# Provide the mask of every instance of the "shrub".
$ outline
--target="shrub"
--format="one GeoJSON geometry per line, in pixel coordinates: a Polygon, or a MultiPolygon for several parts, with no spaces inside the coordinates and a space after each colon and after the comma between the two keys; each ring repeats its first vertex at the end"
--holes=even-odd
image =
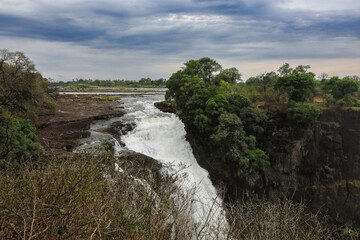
{"type": "MultiPolygon", "coordinates": [[[[228,229],[224,232],[219,230],[220,225],[213,225],[209,223],[214,210],[213,205],[208,211],[208,218],[203,225],[194,223],[191,217],[193,212],[192,203],[192,196],[196,192],[195,188],[181,192],[175,183],[182,178],[174,175],[161,175],[157,172],[156,167],[144,167],[143,163],[135,158],[124,157],[117,160],[108,155],[97,156],[83,155],[76,155],[69,158],[61,158],[47,159],[6,171],[0,170],[0,239],[158,239],[273,239],[339,239],[334,231],[319,220],[318,216],[305,211],[305,204],[294,204],[288,200],[273,202],[269,202],[261,200],[253,200],[242,203],[228,205],[228,229]]],[[[356,232],[352,230],[350,234],[355,236],[356,232]]]]}
{"type": "Polygon", "coordinates": [[[36,130],[34,126],[27,120],[17,117],[13,117],[9,118],[8,114],[4,111],[0,117],[0,169],[5,167],[25,160],[26,161],[30,159],[42,151],[42,147],[37,141],[36,130]]]}
{"type": "Polygon", "coordinates": [[[174,183],[176,179],[170,176],[155,180],[154,176],[148,171],[140,170],[131,166],[128,161],[118,162],[118,168],[122,171],[116,171],[114,158],[105,156],[92,157],[84,155],[66,159],[56,158],[50,161],[24,166],[17,170],[0,172],[0,239],[145,239],[170,239],[172,234],[186,240],[192,229],[187,225],[190,221],[191,215],[189,201],[186,201],[187,196],[179,193],[174,183]],[[157,188],[157,192],[149,190],[157,188]],[[186,200],[180,202],[182,196],[186,200]],[[141,171],[142,179],[138,176],[141,171]]]}
{"type": "Polygon", "coordinates": [[[347,95],[352,94],[357,92],[359,88],[359,83],[357,80],[349,78],[345,78],[341,79],[340,78],[335,76],[322,82],[322,88],[326,91],[332,94],[336,100],[339,100],[343,98],[347,95]]]}
{"type": "Polygon", "coordinates": [[[325,94],[325,98],[327,105],[330,105],[335,103],[336,102],[334,96],[332,94],[328,93],[329,94],[325,94]]]}
{"type": "Polygon", "coordinates": [[[281,92],[284,92],[288,94],[289,98],[289,100],[291,100],[299,102],[303,102],[307,100],[308,98],[312,97],[315,90],[316,84],[313,73],[301,73],[295,72],[297,73],[292,73],[288,75],[283,76],[278,79],[275,85],[275,89],[277,89],[281,92]]]}
{"type": "Polygon", "coordinates": [[[101,95],[99,96],[95,96],[91,98],[96,101],[103,102],[115,101],[120,99],[120,96],[111,96],[105,95],[101,95]]]}
{"type": "Polygon", "coordinates": [[[297,103],[291,102],[293,103],[290,103],[287,111],[288,117],[288,119],[298,126],[304,128],[306,128],[313,124],[316,120],[320,114],[320,110],[317,107],[310,103],[297,103]]]}
{"type": "MultiPolygon", "coordinates": [[[[306,207],[303,203],[295,204],[288,200],[278,200],[273,202],[253,199],[243,203],[237,203],[230,206],[229,216],[230,228],[232,231],[232,239],[260,239],[275,240],[282,239],[305,240],[310,239],[314,240],[331,239],[343,239],[335,229],[325,224],[321,221],[319,216],[315,214],[310,214],[306,211],[306,207]]],[[[346,238],[349,239],[356,239],[356,237],[352,238],[346,238]]]]}
{"type": "Polygon", "coordinates": [[[354,97],[349,94],[346,94],[344,97],[336,101],[336,106],[341,107],[346,107],[344,106],[350,107],[354,107],[359,105],[358,100],[354,97]]]}

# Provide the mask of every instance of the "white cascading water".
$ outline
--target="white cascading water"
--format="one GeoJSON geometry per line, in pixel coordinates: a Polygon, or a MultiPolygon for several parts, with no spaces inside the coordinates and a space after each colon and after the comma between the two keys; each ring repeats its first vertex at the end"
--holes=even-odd
{"type": "Polygon", "coordinates": [[[122,119],[129,122],[136,122],[136,128],[121,138],[127,149],[141,153],[156,159],[165,165],[169,165],[176,171],[181,171],[178,173],[186,173],[186,177],[180,186],[186,191],[196,187],[194,198],[194,206],[193,218],[195,222],[201,226],[202,224],[211,227],[221,228],[225,232],[227,228],[227,223],[222,205],[222,200],[218,198],[216,190],[209,178],[207,171],[199,166],[194,156],[190,145],[185,138],[186,133],[183,124],[175,114],[163,113],[154,106],[154,102],[163,100],[163,95],[145,96],[139,97],[123,98],[125,108],[129,111],[122,119]],[[209,211],[211,211],[210,223],[207,223],[208,219],[209,211]]]}

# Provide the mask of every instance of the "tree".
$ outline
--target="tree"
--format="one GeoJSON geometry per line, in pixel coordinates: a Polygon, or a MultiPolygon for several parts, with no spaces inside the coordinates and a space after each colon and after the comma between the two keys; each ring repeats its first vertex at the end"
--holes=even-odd
{"type": "Polygon", "coordinates": [[[45,103],[49,103],[49,98],[47,94],[49,85],[46,79],[42,77],[40,73],[36,71],[34,64],[21,52],[10,52],[7,50],[0,50],[0,162],[20,161],[22,159],[27,159],[38,152],[41,149],[37,141],[35,133],[35,129],[27,119],[33,119],[37,117],[37,111],[39,107],[45,103]]]}
{"type": "Polygon", "coordinates": [[[48,90],[49,84],[46,79],[42,78],[41,74],[37,72],[33,63],[21,52],[10,52],[7,50],[0,50],[0,105],[8,110],[12,114],[18,114],[24,117],[34,117],[38,108],[46,99],[46,93],[48,90]]]}
{"type": "Polygon", "coordinates": [[[297,101],[298,102],[302,102],[306,101],[309,97],[311,97],[314,91],[316,86],[316,82],[314,78],[315,74],[311,73],[303,73],[295,72],[281,77],[280,76],[275,85],[275,89],[277,89],[288,94],[289,100],[297,101]]]}
{"type": "Polygon", "coordinates": [[[317,78],[317,79],[321,81],[326,81],[324,80],[328,79],[328,77],[329,77],[327,73],[324,72],[320,74],[317,78]]]}
{"type": "Polygon", "coordinates": [[[359,83],[357,80],[350,78],[346,77],[342,79],[336,76],[333,77],[327,80],[323,81],[322,88],[329,93],[333,95],[333,97],[337,100],[344,98],[347,94],[351,94],[358,91],[359,87],[359,83]]]}
{"type": "Polygon", "coordinates": [[[311,65],[298,65],[293,71],[293,73],[306,73],[308,69],[312,68],[309,66],[311,65]]]}
{"type": "Polygon", "coordinates": [[[309,66],[311,65],[298,65],[295,69],[291,68],[289,64],[288,63],[284,63],[278,70],[280,76],[285,76],[294,73],[306,73],[308,69],[312,68],[309,66]]]}
{"type": "Polygon", "coordinates": [[[287,109],[288,119],[301,128],[306,128],[313,124],[316,120],[320,114],[320,110],[317,107],[310,103],[306,103],[300,102],[301,103],[296,103],[290,104],[289,108],[287,109]]]}
{"type": "Polygon", "coordinates": [[[233,84],[240,80],[241,78],[241,74],[238,69],[237,70],[234,66],[233,68],[223,70],[217,75],[213,78],[213,83],[219,86],[221,81],[223,81],[233,84]]]}
{"type": "Polygon", "coordinates": [[[293,68],[290,68],[290,65],[287,63],[283,64],[278,70],[278,71],[280,75],[281,76],[285,76],[293,72],[293,68]]]}
{"type": "Polygon", "coordinates": [[[205,83],[209,84],[214,76],[214,73],[220,70],[221,70],[221,65],[219,64],[214,60],[207,57],[205,57],[198,60],[190,60],[183,65],[185,65],[184,72],[185,73],[189,75],[196,75],[203,79],[205,83]]]}
{"type": "Polygon", "coordinates": [[[166,94],[166,99],[174,99],[177,107],[177,113],[187,128],[199,135],[211,145],[215,154],[219,160],[219,166],[224,169],[230,169],[236,176],[245,177],[259,171],[268,163],[266,154],[261,150],[256,147],[256,139],[252,134],[260,133],[262,129],[259,125],[264,116],[258,109],[254,107],[249,99],[245,96],[239,93],[237,84],[233,84],[242,76],[236,68],[232,68],[221,71],[221,65],[214,60],[207,58],[203,58],[198,60],[190,60],[184,64],[186,66],[172,75],[167,82],[168,90],[166,94]]]}

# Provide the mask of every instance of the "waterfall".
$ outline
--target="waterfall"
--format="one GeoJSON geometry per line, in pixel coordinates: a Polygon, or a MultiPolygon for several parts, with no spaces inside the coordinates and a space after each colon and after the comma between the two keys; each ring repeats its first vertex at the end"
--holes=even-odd
{"type": "Polygon", "coordinates": [[[225,231],[227,227],[227,223],[222,205],[222,200],[217,196],[217,192],[210,179],[207,171],[199,166],[194,156],[190,145],[185,138],[186,133],[182,122],[175,114],[163,113],[152,104],[156,101],[162,100],[163,96],[149,96],[145,98],[133,98],[123,103],[130,112],[122,118],[126,121],[137,123],[135,129],[121,138],[127,149],[135,151],[151,157],[158,160],[164,165],[171,166],[173,170],[186,176],[180,184],[184,191],[190,190],[195,187],[196,189],[193,199],[194,205],[193,219],[196,224],[216,228],[221,228],[225,231]]]}

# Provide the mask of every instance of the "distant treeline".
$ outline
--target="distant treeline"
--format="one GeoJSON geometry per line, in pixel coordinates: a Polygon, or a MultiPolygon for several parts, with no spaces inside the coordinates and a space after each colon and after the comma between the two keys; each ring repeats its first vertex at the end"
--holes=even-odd
{"type": "Polygon", "coordinates": [[[141,78],[141,79],[137,81],[133,80],[101,80],[83,79],[79,78],[81,79],[76,79],[72,81],[66,82],[61,81],[59,82],[54,83],[56,87],[57,86],[73,88],[83,88],[104,87],[165,87],[166,85],[166,79],[162,78],[154,80],[150,78],[141,78]]]}

